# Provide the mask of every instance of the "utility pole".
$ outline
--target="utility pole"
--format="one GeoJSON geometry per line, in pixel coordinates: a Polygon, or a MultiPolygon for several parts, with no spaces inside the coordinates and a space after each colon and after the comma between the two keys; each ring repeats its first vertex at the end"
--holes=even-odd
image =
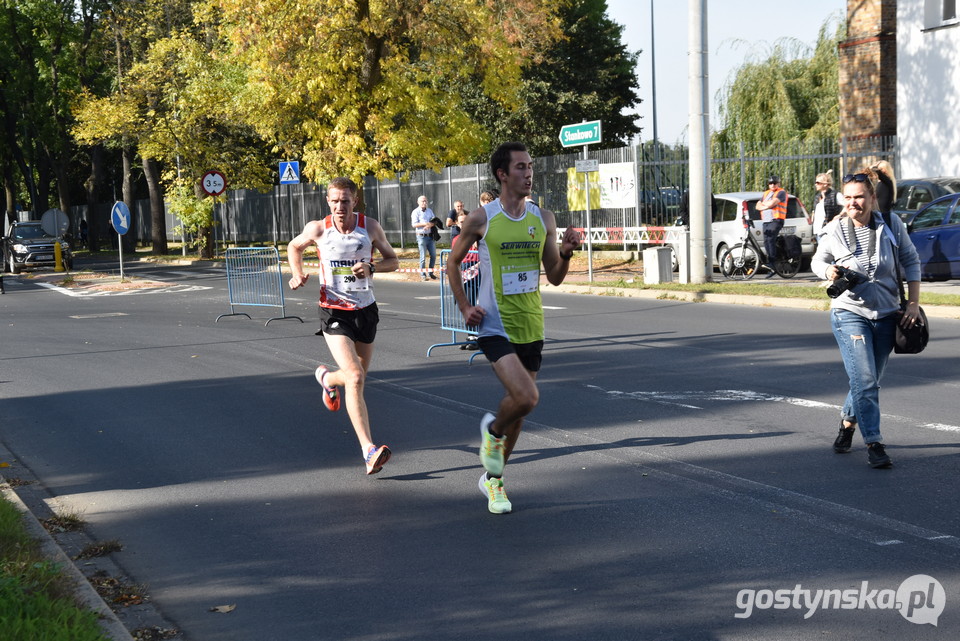
{"type": "Polygon", "coordinates": [[[712,189],[710,170],[711,161],[710,146],[707,29],[707,0],[688,0],[688,81],[690,148],[690,191],[689,195],[690,219],[690,275],[692,283],[703,283],[712,279],[711,231],[712,213],[711,201],[712,189]]]}

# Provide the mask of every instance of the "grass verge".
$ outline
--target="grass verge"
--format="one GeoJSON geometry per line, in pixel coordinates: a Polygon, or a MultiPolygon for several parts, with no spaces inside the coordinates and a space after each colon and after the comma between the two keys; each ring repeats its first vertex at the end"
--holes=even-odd
{"type": "Polygon", "coordinates": [[[107,641],[100,628],[96,614],[78,607],[73,600],[70,580],[62,574],[60,566],[44,558],[36,541],[30,537],[23,523],[23,516],[13,504],[0,496],[0,632],[3,641],[107,641]]]}

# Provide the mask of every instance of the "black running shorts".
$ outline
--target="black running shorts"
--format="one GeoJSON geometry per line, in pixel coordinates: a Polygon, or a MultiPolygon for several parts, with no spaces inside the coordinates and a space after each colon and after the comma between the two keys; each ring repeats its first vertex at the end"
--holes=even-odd
{"type": "Polygon", "coordinates": [[[379,317],[377,305],[374,303],[366,307],[356,310],[343,310],[331,308],[319,307],[319,315],[321,323],[321,328],[318,334],[339,335],[347,336],[355,342],[366,343],[373,343],[376,336],[379,317]]]}
{"type": "Polygon", "coordinates": [[[541,340],[524,344],[516,344],[511,342],[503,336],[480,336],[477,340],[478,345],[490,362],[494,363],[504,356],[511,354],[516,354],[527,371],[536,372],[540,371],[542,360],[542,350],[544,342],[541,340]]]}

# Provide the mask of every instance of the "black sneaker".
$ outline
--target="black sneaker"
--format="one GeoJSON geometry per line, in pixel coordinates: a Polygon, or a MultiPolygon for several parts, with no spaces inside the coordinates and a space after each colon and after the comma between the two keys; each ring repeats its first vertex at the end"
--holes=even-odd
{"type": "Polygon", "coordinates": [[[845,428],[841,419],[838,435],[833,445],[833,448],[836,453],[847,453],[851,450],[853,436],[856,430],[855,426],[847,427],[845,428]]]}
{"type": "Polygon", "coordinates": [[[886,454],[884,446],[881,442],[868,444],[868,461],[870,466],[874,468],[882,468],[889,467],[893,464],[891,458],[886,454]]]}

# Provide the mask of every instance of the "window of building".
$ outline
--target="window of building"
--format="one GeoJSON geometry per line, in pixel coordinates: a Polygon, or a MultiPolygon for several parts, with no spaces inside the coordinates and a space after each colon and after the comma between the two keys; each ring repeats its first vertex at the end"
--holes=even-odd
{"type": "Polygon", "coordinates": [[[935,30],[940,28],[957,26],[960,22],[957,11],[957,0],[924,0],[924,31],[935,30]]]}

